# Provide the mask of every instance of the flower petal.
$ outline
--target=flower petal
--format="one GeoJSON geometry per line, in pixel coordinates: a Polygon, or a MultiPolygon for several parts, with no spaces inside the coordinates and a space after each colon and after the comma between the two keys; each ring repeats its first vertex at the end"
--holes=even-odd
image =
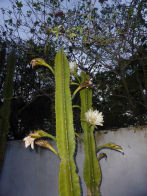
{"type": "Polygon", "coordinates": [[[103,121],[104,123],[103,118],[102,112],[100,112],[96,110],[92,111],[90,108],[85,114],[86,120],[88,122],[92,125],[96,125],[103,126],[103,121]]]}

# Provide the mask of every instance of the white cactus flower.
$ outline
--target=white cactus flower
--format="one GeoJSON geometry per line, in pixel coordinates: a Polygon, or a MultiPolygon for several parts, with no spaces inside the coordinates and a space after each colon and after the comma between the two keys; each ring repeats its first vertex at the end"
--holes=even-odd
{"type": "Polygon", "coordinates": [[[103,126],[103,121],[104,123],[103,118],[102,112],[100,112],[96,110],[92,111],[90,108],[85,114],[86,120],[88,122],[92,125],[96,125],[103,126]]]}
{"type": "Polygon", "coordinates": [[[69,62],[69,69],[71,74],[72,74],[76,71],[77,67],[77,65],[75,61],[73,62],[69,62]]]}
{"type": "Polygon", "coordinates": [[[34,149],[34,142],[35,138],[30,137],[32,136],[28,136],[24,138],[23,141],[25,141],[25,148],[27,148],[30,144],[31,146],[31,148],[34,149]]]}

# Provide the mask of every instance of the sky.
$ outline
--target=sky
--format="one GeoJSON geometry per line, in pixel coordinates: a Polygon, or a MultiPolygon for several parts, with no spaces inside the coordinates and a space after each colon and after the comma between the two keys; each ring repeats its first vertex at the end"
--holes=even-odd
{"type": "Polygon", "coordinates": [[[9,0],[0,0],[0,8],[8,8],[6,7],[10,5],[10,4],[9,0]]]}
{"type": "MultiPolygon", "coordinates": [[[[7,8],[11,5],[10,4],[9,0],[0,0],[0,8],[7,8]]],[[[131,0],[123,0],[125,3],[127,1],[128,2],[131,0]]],[[[23,2],[25,0],[20,0],[23,2]]],[[[111,2],[111,0],[107,0],[110,2],[111,2]]],[[[76,1],[77,0],[73,1],[76,2],[76,1]]]]}
{"type": "MultiPolygon", "coordinates": [[[[0,0],[0,9],[2,8],[6,9],[10,9],[11,8],[11,4],[9,0],[0,0]]],[[[65,8],[69,7],[67,8],[72,7],[73,4],[77,4],[79,0],[71,0],[69,4],[68,1],[69,0],[64,0],[63,3],[64,8],[67,9],[65,8]]],[[[1,25],[3,21],[2,16],[1,10],[0,11],[0,25],[1,25]]],[[[98,2],[98,0],[97,0],[95,6],[96,4],[96,7],[100,8],[100,4],[98,2]]],[[[128,2],[132,0],[130,0],[121,0],[124,2],[128,2]]],[[[108,0],[107,2],[112,3],[112,0],[108,0]]],[[[21,2],[25,2],[25,0],[20,0],[21,2]]],[[[95,0],[91,0],[91,2],[95,2],[95,0]]],[[[25,8],[24,8],[25,10],[27,9],[25,8]]],[[[12,1],[14,0],[10,0],[12,1]]]]}
{"type": "MultiPolygon", "coordinates": [[[[3,8],[10,8],[10,4],[11,5],[9,1],[10,0],[0,0],[0,9],[3,8]]],[[[1,9],[0,11],[0,24],[1,22],[1,16],[2,18],[1,9]]]]}

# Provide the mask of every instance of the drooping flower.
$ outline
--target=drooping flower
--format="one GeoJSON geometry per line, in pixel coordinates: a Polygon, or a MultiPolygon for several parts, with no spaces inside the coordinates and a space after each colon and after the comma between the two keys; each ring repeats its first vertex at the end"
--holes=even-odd
{"type": "Polygon", "coordinates": [[[32,66],[33,69],[36,65],[42,65],[47,66],[48,65],[43,59],[39,58],[34,58],[36,59],[32,59],[30,63],[32,66]]]}
{"type": "Polygon", "coordinates": [[[73,62],[69,62],[69,69],[71,74],[73,74],[76,70],[78,66],[75,61],[73,62]]]}
{"type": "Polygon", "coordinates": [[[85,114],[86,120],[88,122],[92,125],[96,125],[103,126],[103,121],[104,123],[103,118],[102,112],[100,112],[96,110],[92,111],[90,108],[85,114]]]}
{"type": "Polygon", "coordinates": [[[28,136],[24,138],[23,141],[25,141],[25,148],[27,148],[30,144],[31,146],[31,148],[34,149],[34,142],[35,138],[30,137],[32,136],[28,136]]]}
{"type": "Polygon", "coordinates": [[[53,74],[54,74],[54,72],[53,68],[42,59],[40,58],[34,58],[36,59],[32,59],[30,63],[32,65],[32,69],[33,68],[38,65],[42,65],[50,69],[53,74]]]}

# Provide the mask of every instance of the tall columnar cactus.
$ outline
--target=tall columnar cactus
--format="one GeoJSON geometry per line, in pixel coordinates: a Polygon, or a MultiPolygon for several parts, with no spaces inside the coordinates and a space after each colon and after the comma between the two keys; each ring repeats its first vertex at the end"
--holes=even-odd
{"type": "MultiPolygon", "coordinates": [[[[86,184],[87,188],[87,196],[99,196],[100,194],[99,187],[101,179],[101,172],[99,162],[96,155],[96,149],[94,136],[93,131],[94,131],[94,127],[89,125],[90,124],[86,121],[85,114],[88,110],[92,108],[92,90],[89,88],[85,88],[80,91],[81,103],[81,122],[82,128],[84,132],[84,148],[85,152],[84,171],[84,180],[86,184]]],[[[82,83],[83,83],[87,80],[89,80],[89,76],[88,76],[84,73],[82,73],[82,83]]]]}
{"type": "Polygon", "coordinates": [[[76,166],[74,161],[75,143],[75,137],[73,123],[73,115],[72,108],[71,95],[69,85],[70,79],[69,66],[68,61],[63,51],[61,49],[57,54],[55,60],[55,79],[56,85],[55,96],[55,100],[56,122],[56,133],[58,152],[61,159],[60,165],[59,178],[59,194],[62,196],[80,196],[80,189],[79,178],[76,172],[76,166]]]}
{"type": "Polygon", "coordinates": [[[49,68],[51,72],[55,75],[55,102],[56,124],[56,138],[40,130],[35,131],[35,132],[30,134],[24,139],[26,148],[30,145],[34,150],[34,143],[41,146],[48,148],[57,155],[57,153],[55,150],[48,142],[40,138],[47,137],[52,139],[57,142],[58,154],[60,158],[59,181],[59,196],[80,196],[81,192],[79,180],[79,177],[76,172],[76,165],[74,160],[75,146],[75,136],[73,124],[73,114],[72,107],[71,94],[69,85],[70,83],[70,79],[69,64],[65,54],[60,49],[55,58],[55,71],[42,59],[38,58],[31,61],[32,67],[38,65],[42,65],[49,68]]]}
{"type": "Polygon", "coordinates": [[[4,157],[5,148],[6,148],[7,135],[9,128],[9,120],[11,109],[11,101],[13,93],[13,79],[15,64],[15,56],[13,52],[8,58],[7,61],[7,72],[6,77],[4,82],[3,93],[4,102],[0,110],[0,119],[1,117],[0,126],[0,170],[1,170],[4,157]]]}
{"type": "Polygon", "coordinates": [[[81,81],[76,72],[77,67],[75,63],[68,63],[66,56],[62,50],[59,50],[55,58],[55,70],[50,66],[42,59],[38,58],[31,61],[32,67],[38,65],[42,65],[49,68],[51,72],[55,75],[55,102],[56,124],[56,138],[53,136],[40,130],[36,130],[35,132],[30,134],[24,139],[26,148],[30,145],[34,150],[34,143],[39,146],[41,146],[49,149],[53,152],[60,157],[59,182],[59,196],[81,196],[81,191],[79,182],[79,178],[76,172],[76,167],[74,159],[75,147],[75,134],[79,137],[79,135],[75,133],[74,134],[73,119],[72,103],[71,101],[80,90],[81,104],[81,125],[84,132],[84,140],[82,137],[82,141],[84,141],[85,156],[84,169],[84,178],[87,188],[87,196],[100,196],[99,186],[101,181],[101,171],[99,161],[101,158],[106,157],[106,153],[100,153],[97,159],[96,153],[105,148],[114,149],[118,151],[123,152],[121,147],[113,143],[109,143],[98,147],[97,148],[95,144],[94,133],[94,129],[96,125],[102,125],[103,121],[102,114],[96,110],[92,112],[92,89],[91,91],[92,84],[90,80],[89,76],[82,72],[81,77],[81,81]],[[71,83],[79,86],[74,92],[71,99],[70,84],[70,72],[74,75],[78,82],[79,83],[71,83]],[[57,143],[58,153],[56,151],[43,137],[47,137],[54,140],[57,143]]]}

